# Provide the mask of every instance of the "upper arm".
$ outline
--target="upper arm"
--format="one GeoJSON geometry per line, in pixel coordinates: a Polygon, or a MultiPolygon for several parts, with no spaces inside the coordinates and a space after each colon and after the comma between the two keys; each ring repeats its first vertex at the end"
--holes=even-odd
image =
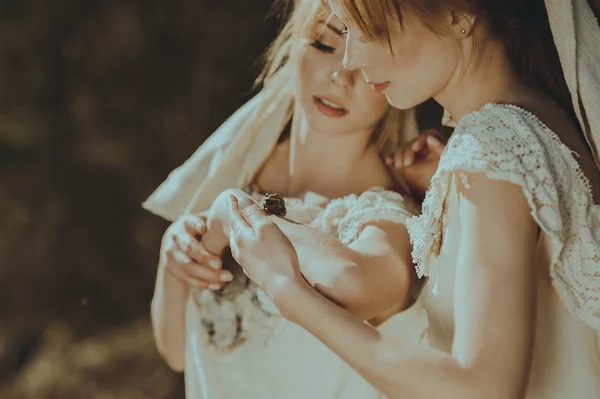
{"type": "Polygon", "coordinates": [[[473,373],[486,389],[494,389],[507,395],[502,397],[523,397],[526,387],[534,337],[536,300],[536,281],[535,252],[538,228],[530,214],[530,209],[521,187],[505,181],[491,180],[480,174],[458,174],[454,176],[457,195],[457,210],[447,208],[448,213],[458,211],[459,230],[460,235],[454,293],[455,332],[452,352],[461,366],[473,373]]]}
{"type": "Polygon", "coordinates": [[[393,306],[405,304],[409,299],[412,264],[410,257],[410,242],[405,226],[400,223],[388,221],[364,222],[361,226],[361,230],[355,240],[347,244],[313,227],[295,223],[279,218],[273,217],[275,222],[290,240],[297,251],[302,274],[317,291],[343,308],[365,320],[377,315],[393,306]]]}
{"type": "Polygon", "coordinates": [[[349,299],[358,305],[362,303],[369,303],[373,311],[369,316],[372,317],[393,306],[405,307],[410,299],[410,291],[414,268],[411,257],[411,245],[406,227],[402,224],[395,222],[383,220],[369,223],[363,228],[357,239],[348,245],[349,250],[354,251],[356,261],[352,266],[342,270],[342,275],[338,276],[342,283],[339,285],[347,287],[349,299]]]}

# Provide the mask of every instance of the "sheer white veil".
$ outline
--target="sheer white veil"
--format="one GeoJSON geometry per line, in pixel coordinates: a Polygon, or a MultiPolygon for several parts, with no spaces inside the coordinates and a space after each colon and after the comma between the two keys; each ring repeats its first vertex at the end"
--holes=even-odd
{"type": "Polygon", "coordinates": [[[600,169],[599,149],[600,143],[600,26],[587,0],[545,0],[551,29],[562,67],[565,79],[569,89],[576,114],[587,141],[593,153],[596,164],[600,169]]]}

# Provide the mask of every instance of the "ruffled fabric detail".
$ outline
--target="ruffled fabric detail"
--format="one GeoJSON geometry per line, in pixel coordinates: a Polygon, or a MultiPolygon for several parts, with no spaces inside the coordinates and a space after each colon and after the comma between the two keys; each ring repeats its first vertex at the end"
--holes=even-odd
{"type": "Polygon", "coordinates": [[[418,213],[418,206],[412,199],[404,197],[396,192],[388,191],[382,188],[373,188],[360,195],[351,195],[331,201],[310,225],[336,237],[346,245],[356,240],[367,225],[382,221],[390,221],[395,223],[404,224],[407,219],[418,213]]]}
{"type": "Polygon", "coordinates": [[[419,276],[431,275],[427,260],[430,255],[439,255],[442,230],[442,215],[452,173],[459,171],[470,173],[483,173],[490,179],[505,180],[520,186],[530,206],[532,216],[541,229],[551,240],[550,274],[558,294],[569,311],[594,328],[600,331],[600,206],[594,204],[590,186],[574,157],[573,152],[559,141],[559,137],[532,114],[515,106],[495,104],[488,104],[479,111],[469,114],[462,118],[448,144],[423,204],[422,214],[406,221],[413,246],[413,256],[419,276]]]}

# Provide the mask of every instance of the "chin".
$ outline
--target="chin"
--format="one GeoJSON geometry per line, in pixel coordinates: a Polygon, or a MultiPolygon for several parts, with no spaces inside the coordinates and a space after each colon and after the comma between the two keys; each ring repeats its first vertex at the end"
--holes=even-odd
{"type": "Polygon", "coordinates": [[[320,135],[331,137],[343,135],[344,128],[344,124],[340,124],[340,122],[335,120],[330,119],[325,117],[318,117],[314,118],[308,118],[307,122],[311,129],[320,135]]]}
{"type": "Polygon", "coordinates": [[[311,129],[320,134],[330,136],[334,136],[337,134],[334,132],[339,132],[341,127],[345,123],[340,123],[342,118],[334,118],[328,117],[322,114],[315,110],[311,110],[311,111],[304,114],[306,122],[311,129]]]}
{"type": "Polygon", "coordinates": [[[409,97],[395,94],[396,93],[384,93],[385,96],[389,104],[393,107],[400,110],[409,110],[421,104],[428,99],[422,99],[413,97],[409,97]]]}

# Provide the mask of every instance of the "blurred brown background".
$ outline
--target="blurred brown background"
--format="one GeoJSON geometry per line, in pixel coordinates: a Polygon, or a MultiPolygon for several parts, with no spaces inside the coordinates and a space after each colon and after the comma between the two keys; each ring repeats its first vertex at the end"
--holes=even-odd
{"type": "MultiPolygon", "coordinates": [[[[0,0],[0,399],[98,398],[154,399],[183,398],[182,377],[169,371],[157,354],[150,329],[149,304],[152,295],[160,240],[168,223],[142,210],[140,204],[174,167],[182,163],[216,127],[252,95],[252,83],[260,68],[259,58],[280,27],[282,17],[266,19],[272,0],[60,0],[0,0]]],[[[439,110],[433,110],[429,120],[439,121],[439,110]]]]}
{"type": "Polygon", "coordinates": [[[170,372],[158,357],[152,339],[148,316],[160,239],[167,223],[141,209],[140,204],[170,171],[184,161],[211,132],[251,95],[252,82],[259,69],[258,59],[280,25],[276,18],[265,23],[271,0],[59,0],[1,0],[0,5],[0,398],[128,398],[183,398],[181,377],[170,372]]]}

